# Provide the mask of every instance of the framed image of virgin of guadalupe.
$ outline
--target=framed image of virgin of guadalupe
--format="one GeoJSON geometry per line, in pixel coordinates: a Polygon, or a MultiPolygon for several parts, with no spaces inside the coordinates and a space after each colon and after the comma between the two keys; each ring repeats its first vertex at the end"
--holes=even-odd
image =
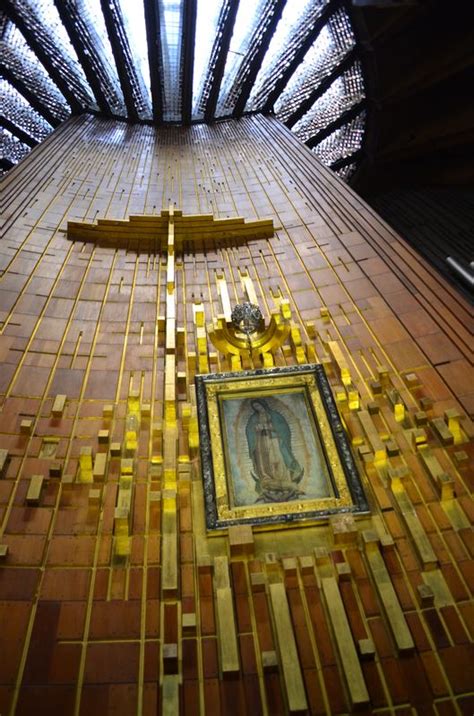
{"type": "Polygon", "coordinates": [[[272,523],[324,519],[337,512],[368,513],[368,505],[344,430],[323,368],[320,364],[196,376],[199,426],[207,528],[213,530],[236,524],[268,525],[272,523]]]}

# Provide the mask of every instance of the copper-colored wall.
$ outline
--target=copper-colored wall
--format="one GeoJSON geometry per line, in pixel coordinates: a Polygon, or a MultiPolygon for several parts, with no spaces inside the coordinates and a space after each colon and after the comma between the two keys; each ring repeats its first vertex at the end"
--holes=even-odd
{"type": "MultiPolygon", "coordinates": [[[[471,640],[474,631],[472,549],[472,424],[466,414],[474,408],[469,307],[364,204],[274,120],[255,117],[208,127],[159,130],[82,117],[69,121],[7,176],[4,184],[0,255],[0,447],[9,452],[0,481],[0,545],[9,547],[0,564],[0,714],[153,714],[178,700],[183,713],[286,713],[289,699],[302,697],[314,714],[347,712],[358,680],[337,649],[341,628],[321,589],[323,580],[340,594],[352,635],[349,647],[359,649],[363,678],[371,700],[365,713],[471,714],[474,708],[471,640]],[[162,539],[160,441],[151,426],[162,418],[164,349],[161,316],[165,315],[166,255],[140,251],[68,241],[67,220],[123,219],[134,214],[158,214],[172,203],[184,213],[274,219],[276,237],[237,247],[226,244],[176,255],[177,328],[185,328],[184,344],[178,346],[178,412],[192,400],[193,353],[196,349],[193,301],[203,301],[207,322],[222,312],[215,276],[225,276],[232,304],[244,298],[239,269],[248,271],[267,318],[279,293],[289,299],[307,358],[321,360],[337,393],[373,513],[345,529],[338,523],[279,532],[254,533],[251,546],[230,548],[227,535],[208,540],[203,529],[203,506],[197,459],[181,429],[177,475],[179,589],[175,595],[161,591],[162,539]],[[142,413],[134,472],[130,557],[118,558],[114,526],[120,458],[108,457],[104,481],[82,482],[78,462],[82,447],[91,447],[94,455],[109,452],[97,433],[108,428],[111,442],[122,441],[130,391],[139,390],[140,405],[151,403],[151,415],[142,413]],[[228,558],[240,663],[231,679],[220,672],[220,646],[228,634],[216,618],[215,558],[228,558]],[[369,437],[347,399],[328,341],[338,342],[374,431],[369,437]],[[286,637],[297,642],[298,658],[290,668],[280,651],[285,626],[275,621],[277,603],[269,587],[283,584],[291,621],[286,637]],[[32,475],[45,476],[37,506],[25,503],[32,475]],[[397,639],[407,626],[415,647],[398,652],[397,639]],[[62,393],[67,399],[62,416],[52,416],[53,399],[62,393]],[[374,463],[374,435],[383,440],[384,458],[374,463]],[[381,555],[394,592],[374,566],[381,555]],[[298,674],[304,681],[303,696],[291,690],[297,690],[298,674]],[[106,403],[114,406],[112,418],[102,414],[106,403]],[[396,419],[397,399],[404,415],[396,419]]],[[[277,366],[295,363],[295,348],[291,343],[274,357],[277,366]]],[[[211,370],[229,369],[225,356],[210,355],[211,370]]]]}

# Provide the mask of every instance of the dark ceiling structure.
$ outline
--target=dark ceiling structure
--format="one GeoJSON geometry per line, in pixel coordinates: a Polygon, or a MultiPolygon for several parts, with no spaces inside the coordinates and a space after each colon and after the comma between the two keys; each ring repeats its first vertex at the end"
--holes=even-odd
{"type": "Polygon", "coordinates": [[[401,0],[391,3],[384,0],[353,0],[358,3],[364,26],[364,41],[370,49],[376,76],[369,79],[371,112],[364,145],[364,159],[351,181],[352,186],[374,209],[461,292],[472,301],[474,294],[474,112],[473,91],[474,65],[474,5],[470,2],[460,2],[450,6],[440,0],[401,0]],[[459,268],[452,266],[453,257],[459,268]]]}
{"type": "Polygon", "coordinates": [[[259,112],[276,114],[322,161],[346,180],[353,174],[363,156],[367,115],[367,54],[354,29],[351,3],[347,0],[141,0],[5,0],[0,18],[0,89],[1,95],[0,140],[2,170],[11,168],[71,114],[90,112],[127,121],[158,124],[208,122],[259,112]]]}

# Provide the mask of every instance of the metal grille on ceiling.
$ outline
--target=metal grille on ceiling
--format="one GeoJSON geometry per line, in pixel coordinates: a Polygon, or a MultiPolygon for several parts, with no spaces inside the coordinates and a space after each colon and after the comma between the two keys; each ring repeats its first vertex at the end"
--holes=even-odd
{"type": "Polygon", "coordinates": [[[93,112],[134,122],[174,123],[207,122],[252,112],[272,112],[347,182],[357,167],[363,154],[366,119],[366,93],[359,46],[350,21],[350,7],[346,0],[143,0],[142,4],[136,0],[5,0],[4,12],[0,14],[0,153],[2,170],[8,170],[72,113],[93,112]]]}

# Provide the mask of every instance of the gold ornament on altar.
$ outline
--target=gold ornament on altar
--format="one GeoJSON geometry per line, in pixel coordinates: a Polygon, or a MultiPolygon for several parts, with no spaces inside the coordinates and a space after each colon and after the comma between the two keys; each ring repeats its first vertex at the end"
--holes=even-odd
{"type": "Polygon", "coordinates": [[[236,330],[241,332],[247,336],[250,352],[252,348],[252,335],[264,328],[264,320],[261,312],[258,306],[248,302],[236,305],[232,311],[231,316],[231,320],[233,325],[236,330]]]}
{"type": "Polygon", "coordinates": [[[277,310],[272,311],[269,323],[265,327],[265,321],[259,307],[251,303],[245,303],[236,305],[232,312],[230,321],[226,321],[224,317],[219,317],[208,328],[208,335],[214,346],[223,354],[251,358],[261,354],[265,364],[274,352],[283,345],[290,333],[291,325],[291,312],[288,300],[281,299],[277,310]]]}

